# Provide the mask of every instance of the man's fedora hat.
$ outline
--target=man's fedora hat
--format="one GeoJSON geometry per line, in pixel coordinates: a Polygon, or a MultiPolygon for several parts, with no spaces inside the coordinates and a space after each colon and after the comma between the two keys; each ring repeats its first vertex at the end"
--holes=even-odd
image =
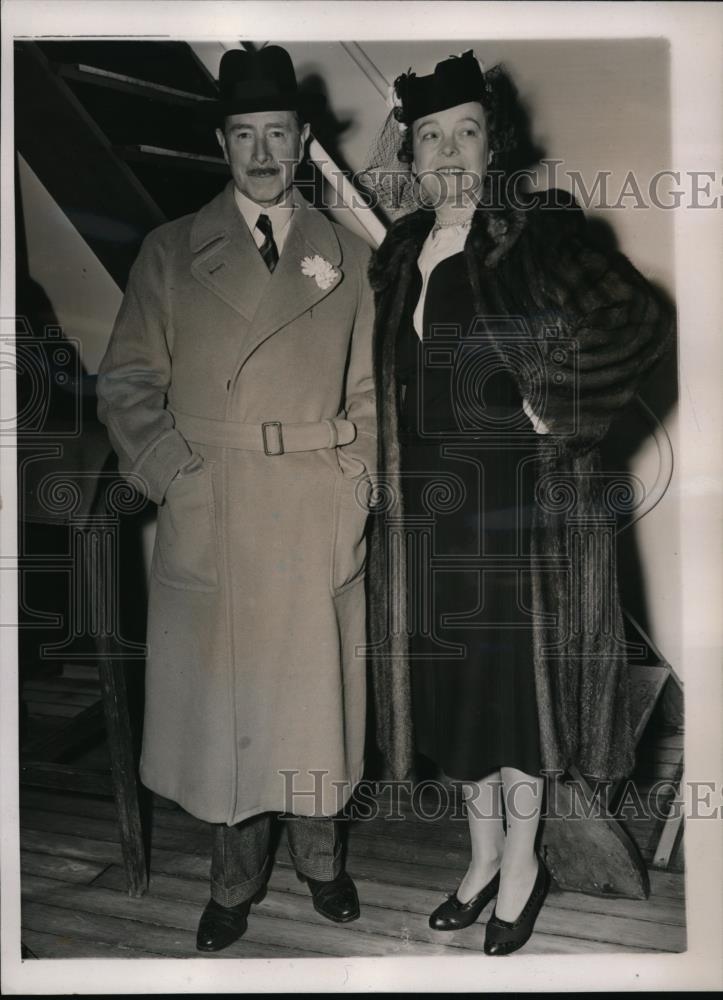
{"type": "Polygon", "coordinates": [[[270,45],[258,50],[235,49],[226,51],[221,60],[219,72],[219,98],[217,109],[221,120],[230,115],[262,111],[299,111],[299,97],[295,72],[291,59],[287,51],[279,46],[270,45]]]}

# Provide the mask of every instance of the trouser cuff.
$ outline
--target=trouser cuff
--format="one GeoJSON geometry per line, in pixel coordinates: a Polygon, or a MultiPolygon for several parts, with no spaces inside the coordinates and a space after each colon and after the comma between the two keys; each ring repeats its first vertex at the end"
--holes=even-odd
{"type": "Polygon", "coordinates": [[[289,846],[288,850],[293,864],[298,873],[307,877],[320,881],[331,881],[337,878],[343,870],[341,845],[337,845],[334,856],[321,857],[312,859],[294,854],[289,846]]]}
{"type": "Polygon", "coordinates": [[[229,907],[238,905],[252,898],[265,885],[268,880],[270,869],[270,859],[267,859],[261,871],[251,879],[230,886],[211,880],[211,898],[221,906],[229,907]]]}

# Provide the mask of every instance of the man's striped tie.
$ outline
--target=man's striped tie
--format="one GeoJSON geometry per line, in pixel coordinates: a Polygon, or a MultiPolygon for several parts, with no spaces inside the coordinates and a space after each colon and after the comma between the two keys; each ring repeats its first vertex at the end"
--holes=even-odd
{"type": "Polygon", "coordinates": [[[273,231],[270,218],[265,214],[260,214],[257,221],[256,226],[264,237],[264,242],[259,248],[260,253],[270,272],[274,271],[279,258],[278,250],[273,237],[273,231]]]}

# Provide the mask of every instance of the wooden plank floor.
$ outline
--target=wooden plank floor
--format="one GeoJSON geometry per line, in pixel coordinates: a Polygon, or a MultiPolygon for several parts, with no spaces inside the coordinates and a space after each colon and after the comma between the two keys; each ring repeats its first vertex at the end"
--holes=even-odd
{"type": "MultiPolygon", "coordinates": [[[[21,869],[23,943],[35,957],[197,957],[194,932],[208,896],[210,827],[159,799],[153,813],[152,877],[148,894],[135,900],[126,894],[114,804],[109,800],[74,794],[28,789],[21,793],[21,869]]],[[[474,926],[450,935],[430,930],[427,916],[457,884],[468,864],[466,822],[447,818],[429,823],[406,812],[404,821],[391,823],[383,818],[349,824],[347,867],[357,882],[362,910],[361,919],[347,926],[334,925],[314,912],[307,887],[296,879],[282,835],[265,899],[253,907],[246,936],[215,958],[410,955],[458,955],[481,952],[491,903],[474,926]]],[[[650,869],[651,895],[647,901],[607,899],[551,890],[525,954],[680,952],[685,949],[684,875],[680,870],[662,872],[650,869]]],[[[70,704],[84,703],[93,693],[89,680],[64,689],[71,698],[54,698],[53,679],[34,682],[29,692],[35,729],[66,719],[70,704]]],[[[106,750],[102,746],[83,762],[101,761],[106,750]]]]}

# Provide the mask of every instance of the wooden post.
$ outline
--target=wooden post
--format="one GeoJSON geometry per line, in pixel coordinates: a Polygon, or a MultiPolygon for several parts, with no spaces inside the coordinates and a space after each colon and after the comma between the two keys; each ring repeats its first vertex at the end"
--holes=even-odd
{"type": "Polygon", "coordinates": [[[120,837],[129,895],[139,897],[147,890],[148,878],[143,833],[141,822],[135,760],[133,750],[124,667],[122,663],[102,658],[99,671],[108,739],[114,795],[120,830],[120,837]]]}
{"type": "Polygon", "coordinates": [[[139,799],[138,781],[128,700],[123,652],[134,645],[120,639],[120,624],[117,604],[119,597],[117,590],[120,510],[106,514],[106,500],[101,489],[94,505],[97,511],[88,518],[83,530],[83,557],[79,560],[83,568],[85,588],[84,603],[87,609],[87,630],[93,636],[98,654],[99,676],[108,742],[114,799],[116,806],[129,895],[137,897],[146,892],[148,875],[139,799]]]}

